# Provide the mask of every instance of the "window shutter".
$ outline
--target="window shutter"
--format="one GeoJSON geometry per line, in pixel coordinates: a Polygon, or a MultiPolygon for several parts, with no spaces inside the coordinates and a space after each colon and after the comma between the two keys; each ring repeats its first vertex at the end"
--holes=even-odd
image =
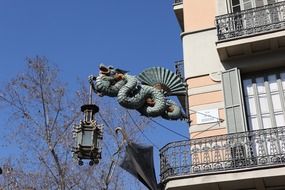
{"type": "Polygon", "coordinates": [[[224,97],[225,109],[228,132],[229,133],[241,132],[246,130],[245,117],[243,102],[243,98],[241,84],[240,75],[239,71],[236,67],[235,69],[233,69],[222,72],[222,77],[223,89],[224,97]]]}

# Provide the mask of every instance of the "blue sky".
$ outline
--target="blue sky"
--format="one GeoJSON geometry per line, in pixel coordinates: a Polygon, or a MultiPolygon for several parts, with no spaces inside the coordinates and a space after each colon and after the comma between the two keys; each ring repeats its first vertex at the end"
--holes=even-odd
{"type": "MultiPolygon", "coordinates": [[[[38,55],[47,57],[51,63],[55,64],[59,67],[62,79],[68,82],[71,87],[76,83],[77,78],[86,79],[91,74],[96,74],[100,63],[117,67],[130,71],[130,74],[137,74],[146,68],[154,66],[162,66],[174,71],[174,61],[182,59],[182,52],[179,27],[172,9],[173,0],[146,0],[142,1],[128,0],[121,1],[115,0],[59,0],[0,0],[0,87],[15,74],[21,72],[24,67],[26,57],[32,57],[38,55]]],[[[160,147],[171,141],[181,139],[181,138],[159,127],[147,129],[146,133],[150,139],[160,147]]],[[[158,119],[159,122],[187,136],[187,123],[178,121],[174,122],[163,121],[158,119]]],[[[1,119],[5,118],[2,112],[0,118],[1,119]]],[[[0,151],[0,158],[4,150],[0,151]]],[[[4,122],[0,122],[2,128],[4,122]]],[[[156,150],[155,154],[159,154],[156,150]]]]}
{"type": "Polygon", "coordinates": [[[123,1],[107,0],[102,1],[96,0],[62,0],[58,1],[54,0],[1,0],[0,5],[0,50],[1,80],[5,79],[7,74],[21,69],[26,56],[44,55],[60,67],[68,80],[72,80],[76,76],[84,76],[97,71],[97,65],[101,62],[124,68],[128,68],[133,74],[137,74],[145,68],[152,66],[164,66],[171,69],[175,68],[172,62],[181,59],[182,55],[180,37],[179,38],[180,31],[174,14],[172,8],[172,1],[158,0],[139,1],[127,0],[123,1]]]}

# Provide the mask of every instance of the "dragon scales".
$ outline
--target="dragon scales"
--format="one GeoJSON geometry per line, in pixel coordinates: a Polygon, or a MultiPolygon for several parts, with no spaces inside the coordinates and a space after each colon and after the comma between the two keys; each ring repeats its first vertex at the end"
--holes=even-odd
{"type": "Polygon", "coordinates": [[[122,106],[129,109],[135,109],[145,116],[150,117],[156,117],[160,116],[165,119],[172,120],[183,119],[185,116],[180,107],[173,101],[168,98],[168,96],[185,95],[186,90],[184,85],[180,78],[168,69],[157,67],[150,68],[144,71],[136,77],[134,76],[128,75],[126,71],[119,69],[115,69],[111,66],[107,67],[101,64],[99,68],[100,72],[99,76],[89,78],[91,83],[95,78],[95,83],[94,88],[95,92],[101,96],[117,97],[118,103],[122,106]]]}

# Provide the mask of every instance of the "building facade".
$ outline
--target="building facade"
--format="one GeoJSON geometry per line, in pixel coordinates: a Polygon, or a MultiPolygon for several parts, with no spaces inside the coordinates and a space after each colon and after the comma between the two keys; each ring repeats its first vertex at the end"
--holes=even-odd
{"type": "Polygon", "coordinates": [[[186,108],[191,122],[189,130],[191,140],[170,143],[161,149],[161,181],[167,189],[197,189],[230,190],[255,189],[259,190],[270,189],[285,189],[285,37],[285,0],[175,0],[173,6],[176,17],[182,31],[181,35],[183,50],[183,61],[179,62],[184,70],[177,73],[182,73],[188,88],[186,108]]]}

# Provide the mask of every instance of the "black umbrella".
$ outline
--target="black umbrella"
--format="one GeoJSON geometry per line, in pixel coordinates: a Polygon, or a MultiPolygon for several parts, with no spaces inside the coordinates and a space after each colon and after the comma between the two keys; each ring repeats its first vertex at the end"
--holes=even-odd
{"type": "Polygon", "coordinates": [[[123,161],[120,165],[122,168],[131,174],[144,184],[147,187],[151,190],[157,190],[157,182],[156,178],[155,173],[153,158],[153,147],[151,146],[146,146],[133,143],[128,143],[127,147],[126,148],[126,153],[125,157],[123,161]]]}

